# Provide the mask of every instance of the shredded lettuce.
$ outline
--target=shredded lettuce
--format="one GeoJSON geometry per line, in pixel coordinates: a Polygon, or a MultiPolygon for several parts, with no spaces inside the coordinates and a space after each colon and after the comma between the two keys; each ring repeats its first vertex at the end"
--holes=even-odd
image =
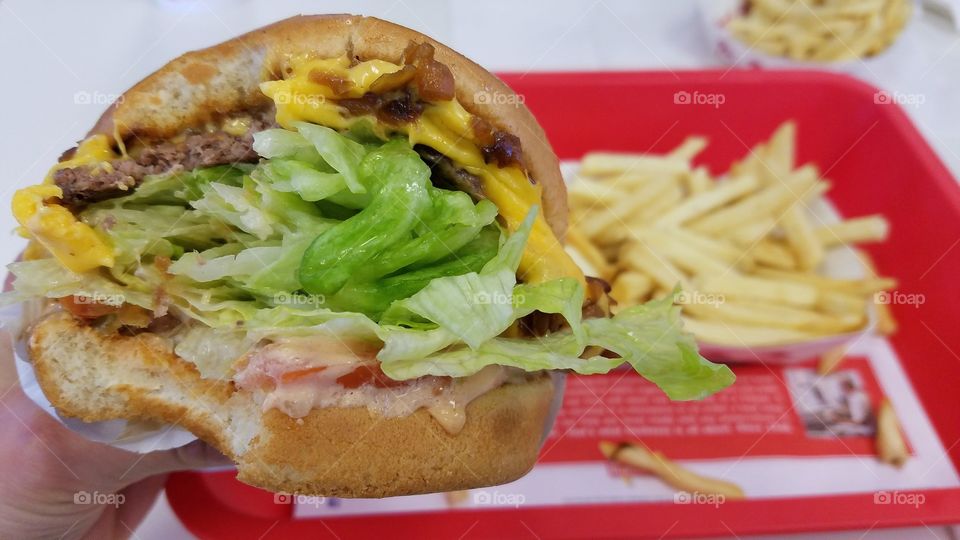
{"type": "Polygon", "coordinates": [[[273,129],[254,134],[254,148],[263,159],[256,165],[223,166],[149,177],[129,195],[88,205],[78,216],[113,244],[115,267],[75,275],[48,258],[10,264],[16,290],[0,296],[0,304],[38,296],[105,295],[150,310],[171,309],[194,322],[173,337],[176,353],[196,364],[204,377],[227,377],[234,361],[262,339],[323,334],[354,337],[382,343],[378,358],[386,375],[401,380],[430,375],[464,377],[494,364],[528,370],[566,369],[585,374],[604,373],[626,363],[674,399],[697,399],[733,383],[731,370],[702,359],[691,336],[683,331],[678,311],[669,298],[626,310],[609,319],[581,319],[584,286],[572,277],[540,283],[517,283],[517,270],[538,209],[533,207],[523,224],[509,235],[496,221],[498,210],[493,203],[432,185],[430,169],[406,139],[381,140],[358,131],[344,133],[308,123],[296,123],[295,130],[273,129]],[[566,329],[538,338],[508,338],[523,318],[535,312],[563,317],[566,329]],[[602,348],[604,355],[584,356],[602,348]]]}

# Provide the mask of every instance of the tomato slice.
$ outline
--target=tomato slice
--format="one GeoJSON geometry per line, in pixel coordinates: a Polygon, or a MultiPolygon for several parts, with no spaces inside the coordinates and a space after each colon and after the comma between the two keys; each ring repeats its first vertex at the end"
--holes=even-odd
{"type": "MultiPolygon", "coordinates": [[[[336,383],[348,389],[354,389],[369,383],[378,388],[385,388],[401,386],[406,381],[397,381],[389,378],[381,371],[379,363],[360,365],[352,371],[337,378],[336,383]]],[[[322,372],[328,366],[317,366],[309,368],[286,372],[280,375],[280,382],[287,383],[302,379],[316,373],[322,372]]]]}
{"type": "Polygon", "coordinates": [[[324,370],[327,366],[317,366],[300,370],[283,373],[280,377],[281,382],[290,382],[324,370]]]}
{"type": "Polygon", "coordinates": [[[95,319],[107,315],[117,313],[120,309],[121,305],[117,305],[98,303],[87,297],[67,296],[59,299],[60,305],[66,310],[75,316],[88,319],[95,319]]]}
{"type": "Polygon", "coordinates": [[[382,371],[379,363],[373,363],[371,364],[362,364],[354,370],[338,378],[336,382],[342,386],[349,389],[357,388],[365,384],[371,384],[378,388],[387,388],[405,385],[405,381],[396,381],[386,376],[382,371]]]}

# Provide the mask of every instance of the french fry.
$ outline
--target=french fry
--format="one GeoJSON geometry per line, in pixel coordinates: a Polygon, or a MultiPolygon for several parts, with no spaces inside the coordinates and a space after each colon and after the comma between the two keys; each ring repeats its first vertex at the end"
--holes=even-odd
{"type": "Polygon", "coordinates": [[[640,243],[632,243],[623,250],[622,258],[627,267],[640,271],[650,276],[655,283],[664,289],[671,290],[679,283],[684,290],[693,290],[689,282],[682,272],[662,257],[657,255],[646,246],[640,243]]]}
{"type": "Polygon", "coordinates": [[[848,346],[845,344],[830,349],[821,355],[817,367],[817,373],[822,376],[831,373],[839,366],[846,354],[848,346]]]}
{"type": "Polygon", "coordinates": [[[659,254],[683,270],[693,275],[723,275],[731,269],[731,265],[697,249],[691,245],[675,241],[666,233],[659,229],[644,229],[640,234],[640,239],[646,243],[659,254]]]}
{"type": "Polygon", "coordinates": [[[599,270],[578,250],[575,247],[568,243],[564,248],[566,252],[577,266],[581,269],[585,276],[593,276],[602,277],[599,270]]]}
{"type": "Polygon", "coordinates": [[[570,226],[567,231],[566,236],[567,243],[583,256],[597,272],[598,276],[606,280],[612,279],[614,272],[614,268],[606,259],[606,258],[599,250],[576,226],[570,226]]]}
{"type": "Polygon", "coordinates": [[[743,499],[745,495],[742,489],[737,485],[728,481],[704,476],[693,472],[668,459],[660,452],[650,450],[639,444],[624,443],[620,444],[610,441],[600,441],[599,446],[601,453],[608,459],[653,474],[670,486],[683,492],[721,495],[730,499],[743,499]]]}
{"type": "Polygon", "coordinates": [[[689,165],[686,160],[665,158],[660,156],[652,156],[641,154],[602,152],[592,152],[585,155],[581,163],[580,174],[598,176],[632,173],[636,174],[643,173],[659,176],[678,176],[689,171],[689,165]]]}
{"type": "Polygon", "coordinates": [[[711,190],[702,192],[687,199],[657,219],[657,224],[666,226],[678,225],[691,220],[753,191],[759,187],[759,182],[755,176],[743,176],[723,183],[711,190]]]}
{"type": "Polygon", "coordinates": [[[459,490],[457,491],[444,492],[444,498],[448,507],[458,507],[467,502],[469,498],[469,490],[459,490]]]}
{"type": "Polygon", "coordinates": [[[764,278],[750,277],[729,273],[721,275],[699,276],[693,280],[698,289],[708,293],[722,294],[726,297],[789,305],[809,308],[816,305],[820,296],[815,287],[806,284],[777,281],[764,278]]]}
{"type": "Polygon", "coordinates": [[[700,320],[687,317],[683,317],[684,327],[702,341],[714,344],[738,347],[745,347],[799,343],[820,337],[821,335],[797,330],[781,328],[774,328],[700,320]]]}
{"type": "MultiPolygon", "coordinates": [[[[898,325],[891,308],[889,304],[879,301],[880,299],[875,293],[873,296],[873,307],[876,318],[876,330],[881,335],[887,336],[892,335],[897,331],[898,325]]],[[[878,273],[873,261],[869,254],[862,250],[855,250],[855,254],[865,269],[868,276],[877,277],[878,273]]],[[[895,286],[884,289],[887,290],[894,289],[895,286]]]]}
{"type": "Polygon", "coordinates": [[[649,295],[653,288],[653,280],[646,274],[635,271],[627,271],[619,274],[613,282],[611,287],[610,296],[618,303],[614,308],[614,312],[636,305],[649,295]]]}
{"type": "Polygon", "coordinates": [[[825,191],[826,185],[817,189],[816,177],[811,170],[798,169],[788,180],[781,184],[770,185],[731,205],[693,221],[689,225],[691,229],[702,233],[716,235],[730,229],[746,224],[759,218],[775,215],[785,207],[799,200],[808,200],[818,195],[821,190],[825,191]]]}
{"type": "Polygon", "coordinates": [[[890,464],[897,468],[901,468],[909,458],[909,451],[903,437],[899,421],[893,408],[888,399],[883,399],[878,407],[877,414],[876,446],[880,461],[890,464]]]}
{"type": "Polygon", "coordinates": [[[682,243],[702,252],[724,263],[730,267],[736,267],[743,270],[752,271],[756,265],[749,253],[732,245],[726,241],[698,234],[683,228],[657,228],[678,243],[682,243]]]}
{"type": "Polygon", "coordinates": [[[762,239],[750,248],[749,252],[757,264],[784,270],[791,270],[797,268],[797,262],[792,252],[781,244],[769,239],[762,239]]]}
{"type": "Polygon", "coordinates": [[[684,196],[682,188],[678,185],[672,185],[646,208],[637,213],[635,218],[629,219],[630,224],[638,224],[645,225],[654,221],[671,210],[677,204],[682,201],[684,196]]]}
{"type": "Polygon", "coordinates": [[[771,233],[778,224],[771,216],[766,216],[728,231],[726,238],[743,247],[750,247],[759,242],[771,233]]]}
{"type": "Polygon", "coordinates": [[[598,182],[592,180],[580,179],[573,182],[568,189],[568,193],[571,206],[583,206],[591,208],[598,207],[604,208],[608,207],[619,200],[621,196],[619,189],[615,184],[606,182],[598,182]]]}
{"type": "Polygon", "coordinates": [[[705,167],[698,167],[683,177],[686,188],[690,195],[704,192],[712,188],[714,183],[710,178],[708,171],[705,167]]]}
{"type": "Polygon", "coordinates": [[[668,154],[667,158],[674,160],[689,162],[699,154],[707,145],[708,141],[705,137],[695,136],[689,136],[682,143],[668,154]]]}
{"type": "Polygon", "coordinates": [[[804,214],[805,209],[797,205],[793,205],[785,211],[780,222],[784,232],[786,241],[793,253],[799,269],[804,270],[813,270],[822,262],[824,255],[823,246],[814,231],[804,214]]]}
{"type": "Polygon", "coordinates": [[[898,323],[889,305],[875,301],[873,306],[876,317],[876,329],[879,334],[885,336],[889,336],[895,334],[898,328],[898,323]]]}
{"type": "Polygon", "coordinates": [[[772,135],[766,149],[765,162],[769,171],[770,171],[778,178],[783,178],[795,169],[795,152],[796,124],[792,121],[786,121],[781,124],[772,135]]]}
{"type": "Polygon", "coordinates": [[[867,305],[866,301],[863,297],[838,291],[820,291],[817,299],[816,306],[821,310],[825,312],[839,315],[850,314],[860,314],[864,313],[867,305]]]}
{"type": "Polygon", "coordinates": [[[662,177],[652,179],[637,190],[634,197],[622,197],[607,210],[595,212],[590,219],[584,219],[578,223],[584,233],[591,238],[600,240],[608,243],[621,241],[627,234],[624,225],[627,219],[641,212],[643,208],[664,197],[666,192],[676,187],[676,181],[671,177],[662,177]]]}
{"type": "Polygon", "coordinates": [[[664,298],[668,296],[672,295],[672,289],[669,289],[661,287],[654,288],[652,295],[652,299],[657,300],[664,298]]]}
{"type": "Polygon", "coordinates": [[[852,314],[834,315],[821,313],[816,311],[766,303],[724,300],[713,304],[684,304],[684,311],[702,320],[724,321],[728,323],[791,329],[821,334],[838,334],[861,328],[865,323],[864,314],[852,314]]]}
{"type": "Polygon", "coordinates": [[[862,295],[872,295],[878,292],[895,289],[897,285],[897,280],[889,277],[869,277],[861,279],[837,279],[816,274],[784,271],[766,268],[758,268],[755,274],[765,277],[811,284],[823,290],[830,290],[862,295]]]}
{"type": "Polygon", "coordinates": [[[830,247],[842,244],[856,244],[860,243],[885,241],[889,233],[889,223],[882,215],[873,215],[843,221],[835,224],[825,226],[816,230],[816,236],[825,247],[830,247]]]}

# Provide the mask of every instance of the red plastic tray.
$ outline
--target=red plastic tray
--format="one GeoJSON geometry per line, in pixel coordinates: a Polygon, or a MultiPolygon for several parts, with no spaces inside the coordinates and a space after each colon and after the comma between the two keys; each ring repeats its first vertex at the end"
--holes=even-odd
{"type": "MultiPolygon", "coordinates": [[[[766,71],[695,71],[691,72],[552,73],[503,76],[536,114],[561,159],[576,159],[592,149],[666,152],[691,134],[709,135],[710,145],[698,160],[718,173],[758,142],[766,139],[784,119],[798,121],[798,161],[816,163],[835,184],[829,195],[842,214],[859,215],[881,212],[892,222],[892,233],[888,242],[868,248],[882,273],[898,277],[901,292],[925,295],[922,307],[893,305],[901,329],[891,341],[955,468],[960,469],[960,410],[955,394],[960,375],[960,307],[960,292],[956,272],[960,265],[960,188],[898,106],[874,99],[877,89],[842,75],[814,72],[766,71]],[[697,104],[697,95],[722,95],[722,105],[697,104]]],[[[306,536],[325,538],[392,537],[529,537],[532,530],[541,538],[610,538],[716,536],[882,527],[960,522],[960,489],[926,490],[924,506],[875,505],[873,492],[839,496],[746,500],[713,507],[655,503],[526,508],[519,510],[472,510],[293,521],[291,506],[275,504],[272,494],[237,483],[230,473],[182,473],[171,476],[166,490],[171,506],[189,530],[203,538],[226,538],[306,536]]]]}

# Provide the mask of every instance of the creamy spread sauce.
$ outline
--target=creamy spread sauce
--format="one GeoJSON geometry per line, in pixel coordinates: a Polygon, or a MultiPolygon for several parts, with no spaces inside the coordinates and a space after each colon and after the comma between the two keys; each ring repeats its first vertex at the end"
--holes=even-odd
{"type": "Polygon", "coordinates": [[[514,379],[521,380],[527,375],[520,370],[495,365],[486,367],[472,376],[453,379],[446,377],[425,377],[408,381],[392,381],[383,375],[375,358],[379,344],[357,341],[351,342],[313,336],[301,338],[288,338],[259,347],[248,355],[245,366],[233,377],[239,387],[252,392],[264,411],[276,409],[294,418],[304,417],[314,408],[339,407],[366,407],[370,412],[386,417],[403,417],[423,407],[448,433],[457,434],[466,423],[466,406],[476,398],[514,379]]]}

